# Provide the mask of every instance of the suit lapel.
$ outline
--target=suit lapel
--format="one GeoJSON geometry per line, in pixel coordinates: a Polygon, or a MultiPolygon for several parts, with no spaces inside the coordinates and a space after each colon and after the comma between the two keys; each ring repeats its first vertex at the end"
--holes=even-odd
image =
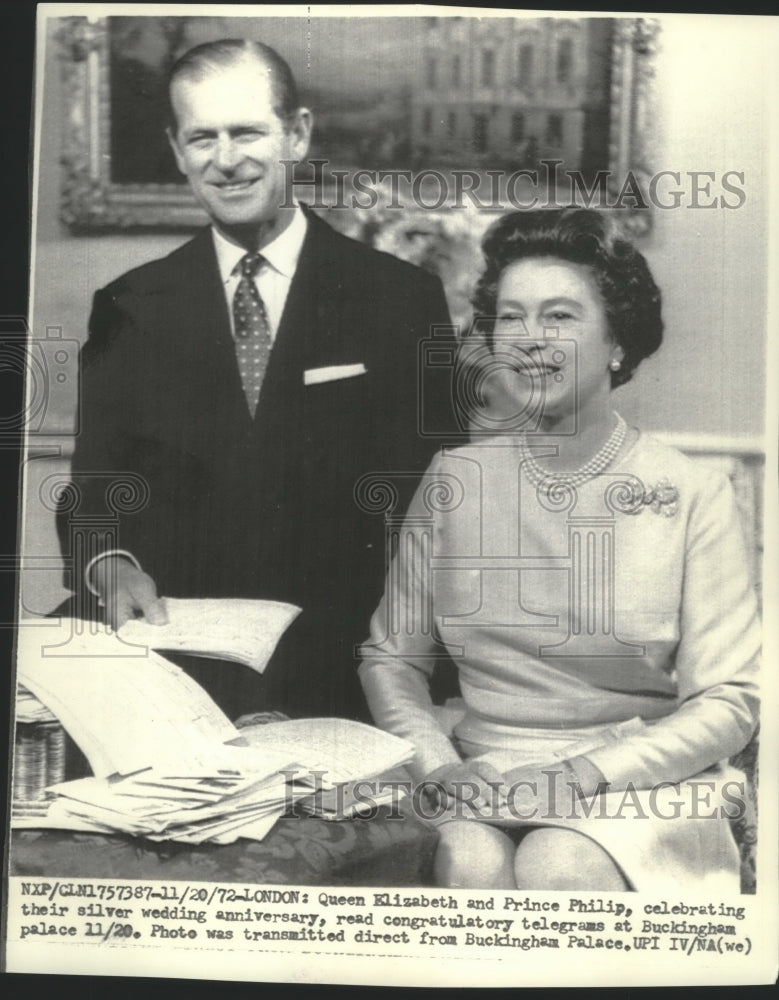
{"type": "Polygon", "coordinates": [[[296,412],[303,399],[305,370],[328,362],[335,344],[344,328],[344,276],[339,265],[337,249],[338,238],[327,224],[308,211],[308,230],[287,298],[263,385],[257,416],[258,427],[264,422],[277,420],[284,413],[291,418],[293,408],[296,412]]]}
{"type": "Polygon", "coordinates": [[[311,362],[340,325],[338,321],[342,315],[345,284],[338,252],[339,237],[318,217],[311,211],[307,212],[308,230],[290,292],[279,332],[280,336],[294,336],[294,331],[301,328],[301,320],[308,319],[302,332],[302,342],[307,349],[306,362],[311,362]]]}
{"type": "Polygon", "coordinates": [[[203,380],[200,388],[204,395],[204,403],[213,413],[217,425],[223,423],[233,433],[250,433],[252,423],[245,400],[237,364],[224,289],[219,272],[211,231],[207,229],[196,237],[188,246],[189,251],[180,270],[181,286],[175,294],[176,308],[180,310],[177,325],[182,325],[182,336],[188,340],[188,353],[193,359],[199,378],[203,380]]]}

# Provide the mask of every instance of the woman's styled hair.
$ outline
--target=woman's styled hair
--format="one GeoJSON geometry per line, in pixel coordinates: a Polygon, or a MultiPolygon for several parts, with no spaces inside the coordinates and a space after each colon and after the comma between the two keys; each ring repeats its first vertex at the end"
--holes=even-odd
{"type": "Polygon", "coordinates": [[[491,345],[499,280],[505,269],[512,264],[528,258],[550,257],[586,266],[592,274],[603,300],[611,334],[624,353],[621,368],[610,375],[612,388],[628,382],[641,361],[656,351],[662,342],[661,294],[641,253],[619,235],[613,222],[605,213],[591,209],[565,208],[512,212],[500,218],[486,233],[482,243],[486,267],[476,287],[472,301],[481,330],[486,333],[491,345]]]}

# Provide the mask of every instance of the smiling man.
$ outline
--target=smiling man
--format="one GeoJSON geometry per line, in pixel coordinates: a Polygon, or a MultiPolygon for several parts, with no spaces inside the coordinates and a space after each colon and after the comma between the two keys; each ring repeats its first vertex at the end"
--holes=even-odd
{"type": "Polygon", "coordinates": [[[301,160],[308,151],[312,117],[307,109],[299,107],[296,85],[287,65],[267,46],[226,43],[197,47],[181,59],[171,74],[170,97],[173,119],[168,134],[179,170],[186,176],[196,198],[211,218],[218,233],[252,251],[269,244],[291,224],[296,210],[286,205],[287,170],[283,161],[301,160]]]}
{"type": "MultiPolygon", "coordinates": [[[[422,472],[436,444],[418,433],[418,344],[449,317],[439,279],[338,234],[306,207],[289,204],[285,161],[303,159],[308,151],[312,115],[300,106],[292,73],[276,51],[256,42],[228,40],[202,45],[184,55],[171,71],[169,140],[178,165],[212,224],[170,255],[129,272],[95,294],[88,341],[82,350],[81,429],[73,460],[73,478],[82,495],[78,516],[106,514],[106,480],[129,472],[144,479],[149,496],[141,510],[121,516],[117,542],[98,532],[70,578],[82,614],[98,615],[100,601],[114,624],[133,616],[164,621],[164,607],[157,596],[244,597],[287,600],[303,607],[261,680],[247,669],[184,664],[231,715],[272,707],[293,714],[365,715],[355,671],[354,646],[364,638],[371,613],[383,589],[384,525],[381,517],[361,511],[353,496],[361,476],[376,471],[422,472]]],[[[450,400],[429,400],[441,427],[450,400]]],[[[59,525],[64,539],[69,527],[63,513],[59,525]]]]}

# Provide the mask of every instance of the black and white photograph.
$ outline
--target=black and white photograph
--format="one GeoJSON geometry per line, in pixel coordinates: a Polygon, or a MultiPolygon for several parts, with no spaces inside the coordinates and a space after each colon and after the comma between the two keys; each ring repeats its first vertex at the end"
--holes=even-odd
{"type": "Polygon", "coordinates": [[[776,359],[777,22],[769,16],[542,11],[411,5],[363,7],[38,4],[31,151],[32,235],[28,316],[4,319],[1,363],[25,383],[22,408],[0,435],[20,442],[18,548],[3,557],[16,582],[16,608],[2,626],[14,635],[3,967],[9,972],[375,986],[750,985],[775,981],[779,941],[776,677],[762,666],[776,658],[776,359]]]}

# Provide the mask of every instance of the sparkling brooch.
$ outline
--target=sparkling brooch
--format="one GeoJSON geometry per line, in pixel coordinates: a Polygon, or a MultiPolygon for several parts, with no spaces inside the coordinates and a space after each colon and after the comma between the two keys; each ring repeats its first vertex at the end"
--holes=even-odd
{"type": "Polygon", "coordinates": [[[668,479],[662,479],[651,489],[644,488],[643,493],[637,488],[634,498],[634,502],[627,511],[632,514],[639,514],[647,507],[655,513],[667,517],[674,517],[678,510],[679,491],[668,479]]]}

